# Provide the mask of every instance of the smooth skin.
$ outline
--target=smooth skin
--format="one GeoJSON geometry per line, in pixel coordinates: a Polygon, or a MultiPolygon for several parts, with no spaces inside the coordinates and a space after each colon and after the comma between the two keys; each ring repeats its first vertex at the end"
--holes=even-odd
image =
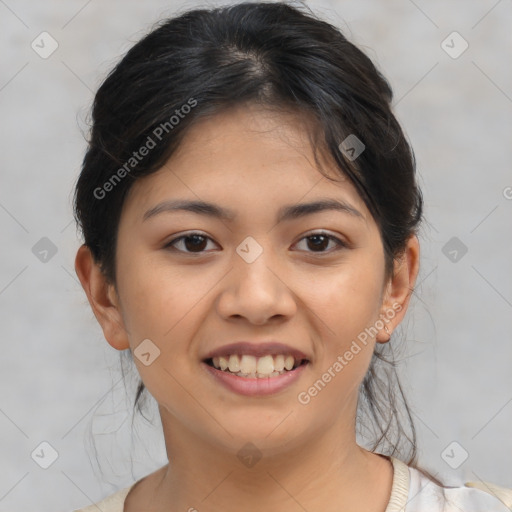
{"type": "Polygon", "coordinates": [[[320,175],[307,134],[308,120],[299,114],[278,112],[247,103],[196,123],[163,168],[135,183],[127,195],[121,215],[116,253],[116,287],[107,281],[85,245],[79,248],[74,266],[107,342],[117,350],[135,350],[142,340],[149,339],[160,349],[160,356],[146,367],[135,355],[134,360],[144,384],[159,405],[169,464],[142,479],[128,494],[124,511],[178,512],[196,509],[200,512],[312,511],[337,512],[385,511],[391,492],[393,469],[389,459],[365,450],[356,443],[355,424],[358,389],[367,371],[375,344],[388,342],[389,334],[382,328],[306,406],[298,401],[298,393],[308,390],[366,328],[374,325],[395,303],[402,307],[387,324],[390,333],[403,320],[418,272],[419,246],[416,236],[410,236],[404,254],[394,262],[394,275],[386,279],[383,245],[377,225],[351,182],[340,174],[326,155],[319,162],[336,183],[320,175]],[[311,360],[297,382],[278,393],[267,397],[242,396],[224,388],[205,369],[202,360],[210,350],[241,340],[257,342],[275,340],[303,350],[311,360]],[[174,199],[203,200],[234,211],[230,220],[187,211],[163,211],[144,220],[144,213],[162,202],[174,199]],[[328,198],[346,202],[361,215],[328,209],[295,219],[275,222],[280,207],[328,198]],[[253,263],[247,263],[235,250],[250,235],[264,251],[253,263]],[[252,467],[245,466],[236,455],[250,441],[263,457],[252,467]],[[175,240],[194,231],[207,238],[175,240]],[[307,238],[320,233],[337,238],[344,246],[330,239],[307,238]]]}

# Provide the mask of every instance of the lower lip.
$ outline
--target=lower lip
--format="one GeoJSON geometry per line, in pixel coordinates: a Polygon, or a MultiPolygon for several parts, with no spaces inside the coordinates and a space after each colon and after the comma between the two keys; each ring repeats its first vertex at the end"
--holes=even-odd
{"type": "Polygon", "coordinates": [[[249,396],[264,396],[274,394],[279,392],[291,385],[298,379],[304,370],[308,363],[300,365],[295,369],[278,376],[265,378],[251,378],[241,377],[215,368],[203,362],[203,365],[214,378],[228,389],[239,394],[249,396]]]}

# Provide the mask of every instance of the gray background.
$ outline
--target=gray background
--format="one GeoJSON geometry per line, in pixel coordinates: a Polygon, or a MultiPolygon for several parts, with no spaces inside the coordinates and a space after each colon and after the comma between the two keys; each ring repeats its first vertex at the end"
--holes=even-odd
{"type": "MultiPolygon", "coordinates": [[[[2,131],[0,161],[0,226],[2,237],[0,277],[0,330],[2,338],[0,413],[0,511],[68,511],[94,502],[166,463],[158,416],[152,427],[136,416],[133,442],[130,435],[130,412],[135,380],[128,380],[127,394],[121,379],[119,354],[105,342],[73,270],[73,260],[79,244],[71,213],[71,193],[83,157],[85,120],[95,90],[112,66],[160,17],[200,4],[157,1],[133,2],[0,0],[0,102],[2,131]],[[30,45],[45,30],[59,43],[56,51],[44,60],[30,45]],[[51,240],[58,252],[43,262],[31,250],[44,236],[51,240]],[[48,470],[35,463],[49,461],[50,449],[38,446],[46,440],[59,454],[48,470]],[[95,432],[97,455],[87,432],[95,432]]],[[[511,1],[334,1],[309,1],[312,10],[339,26],[353,42],[363,47],[388,78],[394,90],[396,112],[414,148],[426,204],[427,221],[421,232],[422,266],[416,295],[401,330],[406,341],[400,369],[413,409],[420,442],[420,464],[451,485],[481,479],[512,488],[512,324],[512,187],[511,158],[512,70],[510,63],[512,8],[511,1]],[[463,47],[453,36],[442,42],[455,30],[470,44],[467,50],[455,59],[443,49],[447,43],[455,53],[463,47]]]]}

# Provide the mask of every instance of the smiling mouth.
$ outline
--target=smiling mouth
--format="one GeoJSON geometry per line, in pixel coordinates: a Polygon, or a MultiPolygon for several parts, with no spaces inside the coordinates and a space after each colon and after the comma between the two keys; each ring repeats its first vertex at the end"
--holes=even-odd
{"type": "Polygon", "coordinates": [[[293,371],[299,367],[305,365],[309,362],[307,359],[297,358],[291,355],[284,354],[272,355],[266,355],[261,357],[245,354],[240,356],[236,354],[226,356],[209,358],[203,361],[211,367],[223,372],[248,379],[257,379],[277,377],[293,371]]]}

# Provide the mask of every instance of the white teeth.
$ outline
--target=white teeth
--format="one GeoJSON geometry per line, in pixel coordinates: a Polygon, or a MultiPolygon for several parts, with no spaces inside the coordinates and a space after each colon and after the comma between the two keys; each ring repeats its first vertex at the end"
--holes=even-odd
{"type": "Polygon", "coordinates": [[[293,369],[295,365],[295,358],[291,355],[266,355],[260,358],[246,354],[240,355],[233,354],[227,357],[222,356],[213,358],[212,361],[214,367],[223,371],[228,371],[243,377],[252,378],[265,378],[278,376],[293,369]]]}
{"type": "Polygon", "coordinates": [[[239,361],[239,357],[236,355],[231,355],[229,358],[229,364],[228,362],[229,371],[233,373],[240,371],[239,361]]]}
{"type": "Polygon", "coordinates": [[[274,371],[280,372],[284,370],[285,365],[284,360],[284,356],[282,355],[276,355],[278,356],[274,356],[274,371]]]}
{"type": "MultiPolygon", "coordinates": [[[[251,355],[242,355],[239,365],[240,372],[247,374],[251,374],[256,372],[257,368],[257,361],[255,357],[251,355]]],[[[230,371],[232,371],[231,368],[230,366],[230,371]]]]}
{"type": "MultiPolygon", "coordinates": [[[[257,360],[257,372],[260,374],[270,375],[274,370],[274,360],[272,356],[271,355],[267,355],[263,357],[262,357],[257,360]]],[[[292,359],[293,361],[293,356],[292,359]]]]}
{"type": "Polygon", "coordinates": [[[284,363],[285,367],[287,370],[291,370],[292,369],[294,364],[294,357],[289,355],[285,357],[284,363]]]}

